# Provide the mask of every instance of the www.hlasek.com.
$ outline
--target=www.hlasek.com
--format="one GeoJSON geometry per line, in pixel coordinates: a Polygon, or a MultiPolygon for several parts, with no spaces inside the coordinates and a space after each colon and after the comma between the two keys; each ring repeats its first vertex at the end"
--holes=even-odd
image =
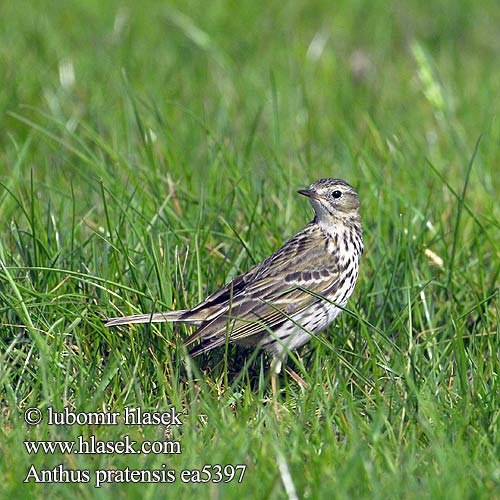
{"type": "MultiPolygon", "coordinates": [[[[105,469],[95,470],[66,468],[62,463],[50,469],[40,469],[31,464],[23,482],[48,483],[90,483],[93,475],[95,488],[107,483],[172,483],[178,479],[185,483],[229,482],[233,481],[242,482],[246,469],[244,464],[233,465],[207,464],[198,469],[186,469],[179,471],[168,469],[164,463],[159,469],[147,470],[126,468],[109,470],[105,469]]],[[[173,407],[163,412],[147,412],[138,407],[125,409],[123,415],[119,412],[84,412],[76,413],[67,408],[59,412],[48,406],[45,413],[34,407],[26,410],[24,416],[25,422],[30,425],[38,425],[45,419],[49,425],[89,425],[100,426],[124,424],[129,425],[153,425],[182,426],[182,414],[173,407]]],[[[29,456],[40,453],[48,455],[61,454],[161,454],[166,455],[182,453],[181,442],[172,440],[165,440],[136,442],[126,435],[120,440],[100,440],[92,435],[85,437],[81,434],[73,441],[41,441],[25,440],[24,445],[29,456]]]]}
{"type": "Polygon", "coordinates": [[[168,440],[160,441],[144,441],[140,443],[131,439],[129,435],[125,435],[122,440],[112,441],[97,440],[95,436],[91,435],[86,439],[82,435],[78,435],[76,441],[24,441],[24,445],[28,454],[36,454],[40,452],[44,454],[53,454],[57,453],[70,454],[169,454],[178,454],[182,453],[180,442],[168,440]]]}

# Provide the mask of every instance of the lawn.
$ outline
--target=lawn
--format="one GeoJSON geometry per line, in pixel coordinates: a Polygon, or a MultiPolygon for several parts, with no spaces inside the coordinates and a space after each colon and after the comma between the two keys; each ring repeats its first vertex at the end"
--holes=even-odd
{"type": "Polygon", "coordinates": [[[39,0],[27,3],[1,2],[0,73],[0,494],[4,498],[284,498],[500,498],[500,203],[500,37],[500,11],[495,0],[420,2],[299,0],[285,3],[248,1],[88,2],[39,0]],[[309,202],[295,192],[322,177],[340,177],[354,186],[360,195],[365,247],[356,291],[337,322],[290,357],[289,364],[310,386],[305,390],[285,373],[280,376],[278,410],[274,412],[266,354],[230,345],[191,360],[181,342],[193,329],[182,325],[140,325],[106,329],[106,317],[191,307],[278,248],[313,217],[309,202]]]}

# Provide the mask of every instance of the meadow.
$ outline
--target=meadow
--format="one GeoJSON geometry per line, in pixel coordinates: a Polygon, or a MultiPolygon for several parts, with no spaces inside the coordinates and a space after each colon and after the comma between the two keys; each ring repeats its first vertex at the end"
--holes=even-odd
{"type": "Polygon", "coordinates": [[[162,497],[283,499],[310,498],[500,498],[500,203],[500,37],[500,10],[494,0],[389,1],[249,1],[87,2],[38,0],[25,4],[2,2],[0,12],[0,252],[0,493],[3,498],[158,498],[162,497]],[[181,342],[192,330],[189,326],[143,325],[106,329],[106,317],[190,307],[277,249],[313,217],[309,202],[295,192],[322,177],[339,177],[356,187],[361,201],[365,247],[356,292],[335,324],[290,357],[289,364],[310,386],[305,390],[285,373],[279,379],[278,416],[273,408],[266,354],[230,345],[191,360],[181,342]],[[93,453],[75,453],[70,449],[42,452],[25,442],[94,443],[93,453]],[[160,443],[133,455],[101,443],[160,443]],[[158,420],[124,420],[135,410],[158,420]],[[114,411],[117,422],[104,422],[114,411]]]}

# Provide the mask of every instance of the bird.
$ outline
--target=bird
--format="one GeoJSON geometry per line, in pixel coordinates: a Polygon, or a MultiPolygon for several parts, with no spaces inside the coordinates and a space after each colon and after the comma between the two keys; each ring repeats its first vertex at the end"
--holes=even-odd
{"type": "Polygon", "coordinates": [[[279,249],[246,272],[236,277],[191,309],[147,313],[107,319],[105,326],[110,327],[127,324],[169,322],[179,322],[198,326],[197,330],[183,342],[187,347],[199,342],[188,352],[192,356],[197,356],[229,343],[263,349],[272,355],[270,370],[273,394],[276,394],[276,378],[287,358],[288,353],[304,345],[316,334],[327,328],[343,310],[353,292],[358,276],[359,264],[363,249],[363,235],[358,194],[353,187],[343,180],[335,178],[321,178],[305,189],[299,189],[298,193],[308,198],[314,210],[314,218],[279,249]]]}

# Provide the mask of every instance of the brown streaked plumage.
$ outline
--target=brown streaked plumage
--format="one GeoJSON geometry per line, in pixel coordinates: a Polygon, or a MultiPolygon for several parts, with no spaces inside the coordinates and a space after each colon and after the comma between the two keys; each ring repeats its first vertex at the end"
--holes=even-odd
{"type": "Polygon", "coordinates": [[[225,344],[226,340],[244,345],[261,347],[273,354],[273,374],[279,373],[287,352],[303,345],[310,340],[312,334],[322,331],[336,318],[352,293],[358,276],[359,260],[363,250],[362,231],[358,195],[350,185],[339,179],[319,179],[307,189],[297,191],[309,198],[315,211],[315,218],[277,251],[247,272],[235,278],[192,309],[129,316],[108,319],[106,327],[134,323],[163,322],[167,321],[191,323],[199,326],[196,332],[184,341],[187,346],[199,341],[189,353],[195,356],[225,344]]]}

